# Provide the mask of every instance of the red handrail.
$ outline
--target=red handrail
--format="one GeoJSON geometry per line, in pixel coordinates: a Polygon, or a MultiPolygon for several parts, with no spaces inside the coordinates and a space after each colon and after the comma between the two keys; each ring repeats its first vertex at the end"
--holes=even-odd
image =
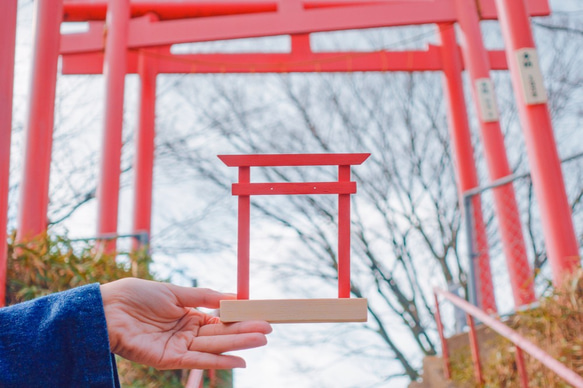
{"type": "MultiPolygon", "coordinates": [[[[444,355],[448,354],[447,347],[440,318],[437,294],[440,295],[465,312],[467,317],[472,337],[470,344],[472,348],[472,353],[476,370],[476,378],[481,383],[482,379],[478,347],[478,343],[475,337],[475,332],[474,323],[472,317],[477,319],[496,332],[513,343],[517,350],[516,355],[521,384],[522,387],[528,387],[528,378],[522,355],[522,351],[526,352],[573,386],[579,388],[583,388],[583,378],[514,330],[463,299],[451,293],[435,287],[434,292],[436,304],[436,318],[438,321],[438,329],[440,337],[442,340],[442,351],[444,355]]],[[[444,357],[445,366],[444,370],[449,371],[449,361],[448,357],[444,357]]]]}
{"type": "Polygon", "coordinates": [[[198,370],[194,369],[189,372],[189,376],[187,381],[185,385],[185,388],[202,388],[203,386],[203,377],[204,371],[202,370],[198,370]]]}

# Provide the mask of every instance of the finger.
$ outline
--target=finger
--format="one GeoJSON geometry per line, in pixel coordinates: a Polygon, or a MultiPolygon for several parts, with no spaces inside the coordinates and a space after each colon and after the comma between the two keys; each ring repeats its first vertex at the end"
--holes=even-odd
{"type": "Polygon", "coordinates": [[[229,324],[217,323],[219,324],[208,324],[201,327],[198,333],[198,336],[213,336],[229,334],[235,334],[250,333],[254,332],[259,333],[268,334],[272,332],[272,328],[270,324],[264,321],[245,321],[229,324]]]}
{"type": "MultiPolygon", "coordinates": [[[[229,355],[219,355],[206,353],[202,352],[192,351],[186,353],[181,359],[181,365],[177,368],[184,369],[222,369],[245,368],[246,366],[245,360],[241,357],[229,355]]],[[[176,367],[171,368],[176,370],[176,367]]]]}
{"type": "Polygon", "coordinates": [[[225,300],[236,299],[236,295],[222,293],[210,289],[202,288],[183,287],[174,285],[168,284],[169,289],[174,293],[180,304],[184,307],[196,307],[219,308],[220,300],[225,300]]]}
{"type": "Polygon", "coordinates": [[[232,351],[247,349],[263,346],[267,344],[267,339],[264,334],[256,333],[247,333],[245,334],[233,334],[216,336],[196,337],[189,345],[188,350],[193,351],[202,351],[210,353],[219,354],[232,351]]]}

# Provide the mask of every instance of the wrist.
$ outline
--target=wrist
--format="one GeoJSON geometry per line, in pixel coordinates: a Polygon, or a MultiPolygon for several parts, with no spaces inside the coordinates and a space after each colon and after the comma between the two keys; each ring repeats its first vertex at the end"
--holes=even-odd
{"type": "Polygon", "coordinates": [[[100,285],[100,289],[102,298],[103,308],[106,322],[109,341],[110,346],[110,350],[112,353],[116,353],[117,346],[119,337],[115,329],[114,321],[115,299],[112,290],[112,284],[104,284],[100,285]]]}

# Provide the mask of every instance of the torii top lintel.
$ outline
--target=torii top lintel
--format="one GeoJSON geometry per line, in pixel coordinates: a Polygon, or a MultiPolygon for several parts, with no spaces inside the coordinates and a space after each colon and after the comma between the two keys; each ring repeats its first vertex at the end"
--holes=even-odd
{"type": "MultiPolygon", "coordinates": [[[[213,16],[171,20],[152,21],[149,17],[140,17],[132,19],[129,24],[128,48],[138,48],[185,43],[258,37],[370,28],[454,22],[457,20],[454,0],[392,0],[359,2],[336,0],[327,0],[233,1],[188,0],[179,3],[186,8],[200,7],[207,10],[196,16],[213,16]]],[[[61,54],[100,51],[104,49],[103,30],[93,28],[87,33],[64,35],[61,44],[61,54]]],[[[142,1],[133,2],[131,7],[133,15],[138,15],[145,10],[148,5],[154,10],[158,7],[161,19],[172,16],[170,10],[176,11],[177,1],[142,1]]],[[[64,20],[79,21],[81,17],[83,8],[89,9],[100,4],[102,8],[105,1],[68,0],[64,4],[64,20]]],[[[528,0],[529,11],[532,16],[541,16],[551,13],[547,0],[528,0]]],[[[480,0],[481,19],[496,19],[497,15],[494,5],[494,0],[480,0]]]]}

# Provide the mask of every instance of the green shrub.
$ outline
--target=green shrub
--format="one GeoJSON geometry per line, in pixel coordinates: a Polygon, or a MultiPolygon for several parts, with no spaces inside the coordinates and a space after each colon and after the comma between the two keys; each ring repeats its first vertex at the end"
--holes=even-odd
{"type": "MultiPolygon", "coordinates": [[[[553,290],[551,294],[541,298],[539,306],[535,308],[518,312],[511,318],[507,324],[556,359],[578,374],[583,376],[583,335],[581,331],[583,324],[583,272],[579,270],[571,276],[565,279],[560,288],[553,290]]],[[[519,377],[515,359],[515,346],[509,341],[501,337],[488,345],[490,356],[482,360],[484,383],[484,387],[515,387],[520,385],[519,377]]],[[[561,378],[534,358],[523,352],[530,386],[550,388],[565,388],[570,386],[561,378]]],[[[452,365],[452,376],[454,381],[471,385],[474,380],[470,351],[467,347],[451,357],[452,365]]]]}
{"type": "MultiPolygon", "coordinates": [[[[31,241],[15,243],[13,234],[8,250],[6,304],[8,305],[32,299],[37,297],[83,285],[97,282],[101,284],[127,277],[137,277],[153,280],[159,280],[149,270],[150,257],[145,250],[130,254],[116,256],[100,253],[94,244],[86,241],[74,241],[64,236],[55,236],[47,233],[31,241]]],[[[126,360],[118,356],[118,370],[122,387],[183,387],[188,375],[187,371],[161,371],[126,360]]]]}

